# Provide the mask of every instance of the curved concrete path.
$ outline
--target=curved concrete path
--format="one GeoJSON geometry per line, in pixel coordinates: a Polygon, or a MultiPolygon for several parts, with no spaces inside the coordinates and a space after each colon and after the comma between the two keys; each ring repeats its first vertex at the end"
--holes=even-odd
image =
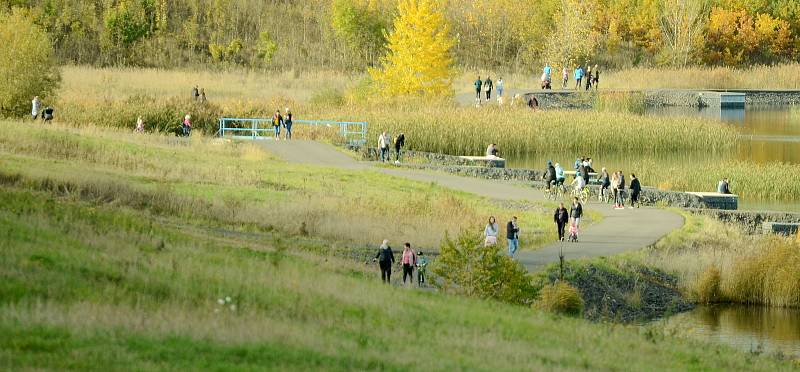
{"type": "MultiPolygon", "coordinates": [[[[609,205],[590,202],[587,208],[598,212],[603,216],[603,220],[582,230],[579,243],[566,243],[556,242],[534,251],[519,251],[515,257],[531,271],[537,270],[550,263],[558,262],[561,248],[566,259],[607,256],[643,248],[653,244],[672,231],[683,227],[684,220],[682,216],[674,212],[653,208],[615,210],[609,205]]],[[[424,182],[433,182],[441,186],[495,199],[512,200],[547,201],[539,190],[517,183],[463,177],[442,173],[399,168],[395,169],[376,167],[366,162],[358,162],[346,154],[329,145],[316,142],[295,140],[296,141],[263,141],[265,148],[269,151],[290,162],[355,169],[365,169],[424,182]]]]}

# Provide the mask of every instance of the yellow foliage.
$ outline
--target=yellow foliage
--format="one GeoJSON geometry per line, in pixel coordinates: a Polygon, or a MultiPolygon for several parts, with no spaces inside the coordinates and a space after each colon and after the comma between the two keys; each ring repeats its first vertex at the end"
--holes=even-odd
{"type": "Polygon", "coordinates": [[[578,316],[583,312],[584,303],[579,292],[576,288],[565,282],[559,282],[559,283],[548,285],[541,289],[539,296],[534,304],[534,308],[549,312],[565,314],[566,315],[578,316]]]}
{"type": "Polygon", "coordinates": [[[394,29],[388,37],[387,55],[382,59],[382,69],[371,69],[370,74],[386,96],[408,95],[431,96],[453,95],[452,82],[454,76],[451,50],[455,41],[449,34],[449,26],[445,19],[441,6],[437,0],[401,0],[398,5],[398,15],[394,22],[394,29]]]}

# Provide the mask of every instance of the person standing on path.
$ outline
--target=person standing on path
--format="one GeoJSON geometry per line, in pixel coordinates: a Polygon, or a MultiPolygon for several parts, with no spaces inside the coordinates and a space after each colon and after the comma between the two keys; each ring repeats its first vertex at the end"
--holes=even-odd
{"type": "Polygon", "coordinates": [[[580,221],[582,217],[582,206],[578,198],[574,196],[572,206],[570,212],[570,216],[572,219],[575,226],[578,227],[580,226],[580,221]]]}
{"type": "Polygon", "coordinates": [[[585,91],[589,91],[591,87],[593,76],[593,72],[591,67],[587,62],[587,69],[585,73],[585,91]]]}
{"type": "Polygon", "coordinates": [[[282,127],[284,123],[284,119],[280,112],[280,110],[276,110],[276,111],[273,116],[272,120],[272,124],[274,129],[274,138],[277,142],[278,141],[280,140],[280,136],[281,128],[282,127]]]}
{"type": "Polygon", "coordinates": [[[489,102],[491,98],[491,93],[494,87],[493,83],[489,76],[488,75],[486,79],[483,83],[483,88],[486,94],[486,101],[489,102]]]}
{"type": "Polygon", "coordinates": [[[192,88],[191,93],[191,97],[193,101],[197,101],[199,94],[198,86],[196,85],[192,88]]]}
{"type": "Polygon", "coordinates": [[[391,141],[386,131],[385,131],[378,137],[378,142],[380,153],[380,162],[386,162],[389,158],[389,145],[391,141]]]}
{"type": "Polygon", "coordinates": [[[611,180],[611,187],[613,196],[614,204],[613,208],[615,209],[619,207],[619,173],[615,171],[612,175],[611,180]]]}
{"type": "Polygon", "coordinates": [[[496,84],[497,94],[497,98],[500,102],[503,97],[504,89],[504,84],[503,79],[501,76],[500,79],[497,80],[496,84]]]}
{"type": "Polygon", "coordinates": [[[577,91],[581,88],[581,84],[583,76],[583,71],[581,67],[582,66],[577,66],[574,72],[574,79],[576,80],[576,84],[575,89],[577,91]]]}
{"type": "Polygon", "coordinates": [[[384,283],[390,283],[391,271],[391,266],[394,264],[395,260],[393,253],[388,240],[384,240],[377,253],[373,260],[373,262],[377,259],[381,270],[381,278],[384,283]]]}
{"type": "Polygon", "coordinates": [[[486,246],[492,246],[497,244],[497,240],[499,232],[499,227],[494,216],[490,216],[484,232],[485,237],[484,244],[486,246]]]}
{"type": "Polygon", "coordinates": [[[607,203],[609,198],[609,188],[611,185],[611,181],[607,170],[604,166],[601,171],[600,179],[601,183],[601,187],[600,191],[599,200],[607,203]]]}
{"type": "Polygon", "coordinates": [[[31,102],[32,105],[31,114],[34,121],[38,118],[41,108],[41,101],[38,96],[35,96],[31,102]]]}
{"type": "Polygon", "coordinates": [[[481,99],[482,87],[483,83],[479,75],[477,78],[478,79],[474,81],[474,87],[476,94],[476,100],[479,105],[481,103],[481,99]]]}
{"type": "Polygon", "coordinates": [[[394,143],[396,155],[396,162],[399,163],[400,161],[401,156],[401,152],[403,148],[405,145],[405,138],[404,133],[401,132],[397,138],[396,138],[394,143]]]}
{"type": "Polygon", "coordinates": [[[517,223],[517,217],[514,215],[507,225],[507,236],[509,256],[513,258],[516,252],[519,248],[519,232],[520,230],[517,223]]]}
{"type": "Polygon", "coordinates": [[[568,79],[568,68],[565,66],[562,71],[562,90],[566,90],[567,89],[568,79]]]}
{"type": "Polygon", "coordinates": [[[405,285],[407,277],[410,283],[413,287],[413,270],[417,263],[416,255],[412,249],[410,243],[406,242],[404,245],[404,248],[402,256],[403,278],[403,282],[405,285]]]}
{"type": "Polygon", "coordinates": [[[563,201],[556,210],[554,216],[554,222],[556,222],[559,241],[564,241],[565,231],[565,227],[569,220],[569,212],[565,207],[563,201]]]}
{"type": "Polygon", "coordinates": [[[143,133],[144,131],[144,122],[142,117],[140,116],[138,116],[135,129],[135,132],[139,133],[143,133]]]}
{"type": "Polygon", "coordinates": [[[204,88],[200,88],[198,98],[197,98],[199,103],[204,104],[206,101],[206,94],[204,90],[204,88]]]}
{"type": "Polygon", "coordinates": [[[288,107],[286,108],[285,109],[284,124],[285,132],[285,139],[287,140],[291,140],[292,138],[293,115],[288,107]]]}
{"type": "Polygon", "coordinates": [[[630,185],[631,193],[631,208],[636,207],[640,207],[639,196],[641,189],[641,185],[639,179],[634,175],[636,174],[631,174],[631,181],[630,185]]]}
{"type": "Polygon", "coordinates": [[[425,282],[426,270],[428,262],[422,251],[418,251],[417,256],[417,265],[418,287],[422,287],[425,282]]]}
{"type": "Polygon", "coordinates": [[[624,206],[625,194],[625,185],[626,187],[624,175],[622,171],[619,171],[619,181],[618,179],[619,184],[618,188],[619,202],[619,207],[624,210],[625,204],[624,206]]]}
{"type": "Polygon", "coordinates": [[[596,63],[593,69],[592,84],[594,86],[595,90],[596,92],[598,88],[599,78],[600,72],[597,64],[596,63]]]}

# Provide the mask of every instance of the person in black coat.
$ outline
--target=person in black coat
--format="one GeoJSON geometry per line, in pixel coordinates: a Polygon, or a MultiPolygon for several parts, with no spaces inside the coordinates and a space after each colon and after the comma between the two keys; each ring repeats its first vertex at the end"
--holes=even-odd
{"type": "Polygon", "coordinates": [[[556,210],[554,216],[554,221],[557,225],[559,240],[562,241],[564,240],[565,231],[565,227],[568,222],[569,218],[569,213],[562,202],[560,205],[556,210]]]}
{"type": "Polygon", "coordinates": [[[630,188],[631,192],[631,206],[632,208],[635,204],[637,208],[640,206],[639,195],[641,191],[641,187],[639,179],[634,175],[636,174],[631,174],[630,188]]]}
{"type": "Polygon", "coordinates": [[[548,191],[549,190],[552,183],[555,183],[556,179],[556,173],[555,168],[550,160],[549,162],[548,160],[547,167],[545,174],[545,180],[547,187],[548,191]]]}
{"type": "Polygon", "coordinates": [[[405,145],[405,137],[403,133],[400,133],[396,139],[395,140],[395,144],[394,142],[396,153],[396,161],[398,162],[400,161],[401,153],[402,150],[405,145]]]}
{"type": "Polygon", "coordinates": [[[381,271],[381,278],[384,283],[390,283],[391,269],[392,263],[393,265],[395,261],[394,256],[388,240],[384,240],[376,255],[373,260],[373,262],[377,260],[379,264],[381,271]]]}

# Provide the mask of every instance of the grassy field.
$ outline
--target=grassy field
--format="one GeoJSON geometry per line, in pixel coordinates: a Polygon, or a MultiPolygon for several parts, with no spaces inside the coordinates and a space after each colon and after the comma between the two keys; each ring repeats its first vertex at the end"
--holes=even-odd
{"type": "MultiPolygon", "coordinates": [[[[218,188],[233,174],[238,187],[246,187],[250,179],[271,180],[266,168],[254,168],[267,174],[253,175],[251,163],[263,163],[285,172],[299,172],[248,147],[207,143],[168,143],[172,139],[156,137],[128,137],[115,132],[59,129],[33,130],[2,122],[5,132],[27,131],[32,138],[17,146],[7,135],[2,141],[4,184],[0,191],[0,312],[0,368],[11,370],[118,369],[132,370],[195,369],[360,370],[613,370],[789,370],[790,363],[738,352],[725,347],[676,339],[654,327],[641,329],[588,322],[546,314],[529,308],[380,285],[376,268],[330,256],[332,242],[315,233],[290,235],[278,230],[226,226],[222,220],[233,217],[213,208],[203,213],[197,200],[203,186],[218,188]],[[167,205],[156,204],[147,191],[145,171],[160,173],[164,183],[171,183],[167,205]],[[212,159],[227,152],[239,156],[242,169],[216,170],[212,159]],[[159,167],[155,159],[164,156],[178,165],[174,170],[159,167]],[[106,190],[99,185],[116,180],[132,188],[106,190]],[[81,184],[80,179],[99,181],[92,187],[81,184]]],[[[333,176],[346,177],[345,173],[326,174],[327,183],[347,187],[333,176]]],[[[311,185],[304,188],[306,197],[314,201],[320,190],[311,185]]],[[[270,184],[258,188],[269,198],[270,184]]]]}
{"type": "Polygon", "coordinates": [[[51,128],[32,127],[22,123],[4,122],[0,140],[0,150],[4,155],[1,171],[8,176],[20,176],[14,183],[30,184],[38,188],[63,187],[69,194],[78,191],[118,203],[183,215],[188,221],[241,226],[258,231],[274,230],[290,236],[308,234],[353,245],[378,245],[385,237],[395,242],[410,241],[419,247],[436,248],[447,231],[454,234],[464,229],[483,231],[484,222],[491,214],[502,220],[519,215],[522,227],[532,235],[522,237],[531,249],[556,237],[545,234],[532,234],[536,231],[551,231],[549,217],[542,213],[544,207],[536,206],[528,211],[511,210],[484,199],[420,182],[414,182],[369,171],[346,171],[288,164],[273,158],[258,146],[245,143],[226,143],[215,139],[197,136],[187,141],[164,135],[138,134],[101,127],[72,128],[67,126],[51,128]]]}

